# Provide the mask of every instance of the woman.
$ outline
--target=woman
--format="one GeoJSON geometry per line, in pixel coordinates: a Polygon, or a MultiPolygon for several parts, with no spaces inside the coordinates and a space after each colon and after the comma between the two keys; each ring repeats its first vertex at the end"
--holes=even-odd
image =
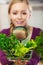
{"type": "MultiPolygon", "coordinates": [[[[11,25],[9,29],[5,29],[1,31],[0,33],[5,33],[7,36],[10,35],[10,33],[13,33],[14,32],[14,30],[16,27],[25,27],[27,30],[26,32],[28,33],[24,35],[27,35],[25,37],[27,39],[27,36],[30,41],[31,39],[35,39],[36,36],[38,36],[41,30],[39,28],[31,27],[31,26],[28,26],[28,24],[27,24],[27,20],[29,20],[30,17],[31,15],[30,5],[28,0],[12,0],[11,3],[10,2],[9,9],[8,9],[8,14],[11,22],[11,25]],[[29,34],[28,34],[29,33],[29,34]]],[[[37,54],[34,50],[32,55],[32,58],[30,59],[31,60],[26,63],[26,65],[37,65],[38,62],[39,62],[40,59],[39,56],[37,54]]],[[[7,65],[8,64],[8,65],[13,65],[13,62],[10,62],[7,59],[4,53],[0,50],[0,61],[1,61],[2,65],[7,65]]],[[[25,65],[25,63],[23,64],[20,59],[14,63],[16,63],[16,65],[25,65]],[[19,64],[18,64],[19,63],[19,64]]],[[[21,34],[19,36],[21,36],[21,34]]],[[[20,33],[20,32],[19,32],[20,33]]],[[[22,33],[22,32],[21,33],[22,33]]],[[[15,33],[16,34],[16,33],[15,33]]],[[[22,41],[21,41],[22,42],[22,41]]]]}

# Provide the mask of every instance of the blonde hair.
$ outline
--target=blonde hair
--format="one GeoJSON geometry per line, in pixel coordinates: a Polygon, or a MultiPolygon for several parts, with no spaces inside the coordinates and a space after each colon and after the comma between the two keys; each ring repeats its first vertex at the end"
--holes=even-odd
{"type": "MultiPolygon", "coordinates": [[[[12,0],[9,5],[8,12],[9,15],[10,13],[11,8],[14,3],[23,2],[24,2],[29,6],[29,10],[31,13],[32,9],[29,3],[29,0],[12,0]]],[[[14,26],[12,22],[11,21],[10,28],[10,33],[12,33],[14,26]]]]}

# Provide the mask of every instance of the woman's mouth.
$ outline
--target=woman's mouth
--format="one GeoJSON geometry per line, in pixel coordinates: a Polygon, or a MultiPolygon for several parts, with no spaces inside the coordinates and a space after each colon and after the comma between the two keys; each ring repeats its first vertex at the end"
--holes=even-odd
{"type": "Polygon", "coordinates": [[[23,24],[23,21],[17,21],[17,24],[23,24]]]}

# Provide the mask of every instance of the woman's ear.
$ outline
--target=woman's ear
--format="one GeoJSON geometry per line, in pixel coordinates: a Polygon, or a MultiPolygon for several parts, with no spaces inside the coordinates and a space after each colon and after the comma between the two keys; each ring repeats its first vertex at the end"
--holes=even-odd
{"type": "Polygon", "coordinates": [[[31,17],[32,13],[32,8],[30,4],[29,6],[29,19],[31,17]]]}
{"type": "Polygon", "coordinates": [[[29,18],[30,18],[32,14],[30,11],[29,18]]]}

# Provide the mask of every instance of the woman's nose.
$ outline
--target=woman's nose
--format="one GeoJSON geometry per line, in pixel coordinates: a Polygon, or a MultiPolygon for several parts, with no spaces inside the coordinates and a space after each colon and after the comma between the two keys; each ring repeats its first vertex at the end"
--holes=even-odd
{"type": "Polygon", "coordinates": [[[22,18],[22,14],[18,14],[18,18],[21,19],[22,18]]]}

